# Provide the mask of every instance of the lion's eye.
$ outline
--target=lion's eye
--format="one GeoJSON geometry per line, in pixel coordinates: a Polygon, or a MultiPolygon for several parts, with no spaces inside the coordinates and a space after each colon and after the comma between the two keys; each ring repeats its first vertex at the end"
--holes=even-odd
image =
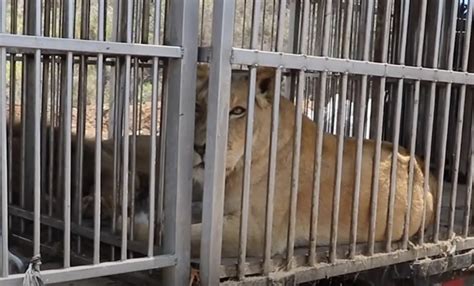
{"type": "Polygon", "coordinates": [[[245,108],[238,106],[234,108],[230,111],[230,115],[236,116],[240,116],[244,114],[246,110],[245,108]]]}

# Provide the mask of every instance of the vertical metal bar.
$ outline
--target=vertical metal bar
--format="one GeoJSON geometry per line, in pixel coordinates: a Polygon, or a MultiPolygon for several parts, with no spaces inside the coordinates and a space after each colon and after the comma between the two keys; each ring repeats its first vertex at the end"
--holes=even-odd
{"type": "MultiPolygon", "coordinates": [[[[294,136],[291,181],[290,203],[289,208],[290,212],[287,238],[288,236],[287,245],[287,269],[289,270],[293,268],[296,220],[297,208],[297,199],[298,195],[300,163],[301,143],[302,121],[303,103],[306,79],[305,76],[305,70],[300,70],[298,77],[298,92],[296,96],[295,130],[294,136]]],[[[309,15],[310,4],[310,0],[305,0],[303,10],[303,19],[299,49],[300,54],[307,53],[307,43],[309,15]]]]}
{"type": "MultiPolygon", "coordinates": [[[[48,188],[49,171],[48,164],[49,156],[47,157],[48,146],[47,143],[49,139],[47,135],[48,105],[48,90],[51,97],[52,95],[52,90],[54,87],[54,83],[50,75],[52,75],[52,62],[53,56],[43,58],[43,91],[44,99],[42,102],[41,129],[42,128],[41,144],[42,168],[41,172],[42,182],[41,190],[47,190],[48,188]]],[[[44,37],[51,37],[51,10],[52,2],[46,2],[44,6],[44,37]]],[[[52,213],[52,202],[48,202],[47,209],[47,213],[52,213]]],[[[48,226],[48,241],[52,234],[52,228],[48,226]]],[[[50,198],[52,193],[47,193],[50,198]]]]}
{"type": "MultiPolygon", "coordinates": [[[[311,209],[310,236],[310,248],[309,263],[314,266],[316,262],[317,229],[318,225],[319,205],[319,197],[321,185],[322,154],[322,151],[324,120],[325,100],[327,84],[327,71],[323,71],[321,74],[321,78],[317,116],[317,125],[315,155],[313,182],[313,187],[311,209]]],[[[332,26],[332,1],[326,1],[325,16],[322,49],[322,56],[328,57],[330,39],[330,34],[332,26]]]]}
{"type": "MultiPolygon", "coordinates": [[[[348,73],[344,72],[342,80],[342,91],[339,99],[338,116],[337,147],[336,165],[335,186],[333,196],[332,215],[330,239],[330,251],[329,256],[330,262],[334,262],[337,258],[337,239],[339,224],[339,209],[342,177],[344,138],[345,121],[346,111],[346,102],[348,86],[348,73]]],[[[348,0],[346,3],[346,7],[345,32],[343,40],[343,58],[349,59],[352,20],[353,4],[353,0],[348,0]]]]}
{"type": "MultiPolygon", "coordinates": [[[[249,92],[247,109],[246,130],[244,160],[243,189],[241,203],[241,211],[239,237],[239,249],[238,272],[239,279],[244,279],[246,270],[245,260],[246,256],[247,236],[248,223],[249,201],[251,182],[251,168],[252,154],[253,132],[253,125],[255,104],[256,88],[256,74],[257,72],[256,67],[250,67],[249,92]]],[[[250,40],[253,44],[254,39],[250,40]]],[[[255,23],[255,18],[253,22],[255,23]]]]}
{"type": "MultiPolygon", "coordinates": [[[[286,44],[286,51],[290,53],[296,53],[295,49],[297,46],[295,39],[297,39],[297,35],[299,28],[300,1],[294,0],[289,0],[288,6],[289,14],[289,21],[288,34],[286,44]]],[[[285,98],[291,99],[293,95],[295,78],[293,73],[290,74],[292,75],[285,78],[285,98]]]]}
{"type": "Polygon", "coordinates": [[[158,192],[156,212],[156,216],[157,226],[155,230],[156,239],[158,243],[158,245],[162,246],[163,237],[164,221],[164,200],[165,178],[165,166],[166,140],[167,114],[168,106],[167,99],[165,95],[165,89],[166,73],[164,73],[162,77],[163,84],[161,86],[160,118],[160,127],[159,132],[160,136],[159,147],[159,152],[157,160],[158,165],[158,192]]]}
{"type": "MultiPolygon", "coordinates": [[[[72,119],[71,118],[73,78],[73,57],[72,52],[68,52],[66,56],[66,65],[64,71],[66,72],[65,77],[65,93],[65,99],[63,119],[64,151],[64,168],[63,172],[64,176],[64,220],[65,224],[64,229],[64,268],[70,267],[71,220],[71,123],[72,119]]],[[[64,3],[64,14],[65,32],[64,37],[69,38],[73,38],[74,26],[74,0],[69,0],[64,3]]]]}
{"type": "Polygon", "coordinates": [[[275,76],[275,81],[274,96],[272,110],[272,120],[271,135],[270,150],[269,165],[268,190],[266,200],[265,242],[264,263],[264,274],[270,273],[272,265],[271,264],[271,250],[272,240],[273,220],[274,198],[276,174],[276,161],[278,142],[277,143],[278,135],[279,115],[279,111],[281,91],[281,68],[277,68],[275,76]]]}
{"type": "MultiPolygon", "coordinates": [[[[0,147],[0,199],[1,211],[0,254],[0,266],[1,268],[0,277],[4,277],[8,276],[9,268],[9,263],[8,259],[9,255],[8,244],[8,198],[7,155],[6,119],[6,80],[7,82],[6,73],[6,48],[0,46],[0,147]]],[[[7,6],[6,1],[0,1],[0,33],[6,33],[6,12],[7,6]]],[[[10,112],[15,113],[14,106],[10,106],[10,112]]],[[[12,121],[9,125],[13,125],[12,121]]],[[[11,133],[10,137],[14,137],[11,133]]],[[[14,82],[10,84],[16,84],[14,82]]]]}
{"type": "MultiPolygon", "coordinates": [[[[77,150],[75,154],[75,166],[74,171],[76,172],[74,186],[72,189],[75,190],[75,201],[74,218],[78,225],[82,225],[82,205],[83,189],[82,185],[83,177],[83,157],[85,128],[86,115],[87,97],[88,67],[87,63],[88,57],[84,55],[81,55],[79,63],[79,73],[78,96],[78,106],[76,127],[77,139],[77,150]]],[[[90,7],[90,0],[82,0],[81,7],[81,25],[80,32],[81,39],[89,39],[90,7]]],[[[77,236],[77,252],[81,253],[81,237],[77,236]]]]}
{"type": "MultiPolygon", "coordinates": [[[[121,260],[127,260],[127,245],[128,241],[127,237],[128,229],[128,201],[129,197],[128,193],[129,185],[129,141],[129,104],[131,93],[131,56],[127,55],[125,57],[125,81],[123,99],[123,134],[122,156],[122,185],[121,183],[122,190],[122,231],[121,254],[121,260]]],[[[128,0],[126,8],[128,9],[125,11],[126,15],[126,43],[132,43],[132,16],[133,2],[128,0]]],[[[132,220],[129,224],[133,224],[132,220]]]]}
{"type": "MultiPolygon", "coordinates": [[[[421,83],[419,79],[415,83],[414,97],[413,104],[414,102],[413,109],[414,113],[413,116],[411,129],[410,148],[409,176],[408,179],[408,191],[407,204],[408,208],[407,212],[405,216],[405,223],[402,248],[407,250],[409,238],[409,229],[411,217],[412,202],[413,186],[414,175],[415,153],[417,134],[417,126],[419,110],[420,86],[421,83]]],[[[427,5],[427,0],[423,0],[421,3],[420,27],[418,33],[418,42],[416,58],[416,66],[421,67],[423,58],[424,41],[426,21],[427,5]]]]}
{"type": "MultiPolygon", "coordinates": [[[[263,14],[262,21],[262,25],[261,34],[262,36],[260,40],[261,44],[260,45],[260,49],[263,50],[264,50],[265,29],[266,19],[266,4],[267,6],[266,0],[263,0],[263,11],[262,16],[263,14]]],[[[260,5],[260,0],[255,0],[253,1],[255,9],[254,10],[254,16],[255,14],[255,10],[258,10],[259,14],[256,16],[260,17],[260,5]],[[259,6],[258,8],[255,7],[259,6]]],[[[255,48],[257,48],[256,46],[255,48]]]]}
{"type": "MultiPolygon", "coordinates": [[[[41,101],[42,97],[41,90],[41,54],[40,50],[35,50],[33,61],[28,64],[33,64],[33,68],[27,72],[29,78],[27,81],[32,83],[34,87],[31,93],[26,94],[26,100],[29,107],[25,114],[27,118],[26,126],[29,130],[25,132],[29,138],[33,137],[33,147],[26,148],[28,144],[22,146],[29,152],[25,154],[26,159],[29,160],[29,164],[25,164],[25,178],[31,178],[25,186],[27,192],[33,191],[34,228],[33,248],[34,255],[40,254],[40,216],[41,184],[40,131],[41,101]]],[[[27,30],[32,34],[39,36],[41,35],[41,1],[37,0],[28,1],[27,13],[29,18],[27,30]]]]}
{"type": "MultiPolygon", "coordinates": [[[[165,270],[165,285],[186,285],[189,281],[190,268],[191,212],[192,190],[192,165],[194,129],[196,82],[197,47],[198,43],[199,5],[198,1],[175,0],[168,2],[166,36],[166,43],[183,47],[183,58],[169,60],[166,94],[167,98],[166,127],[166,152],[165,187],[166,193],[164,205],[164,214],[165,218],[163,248],[165,252],[175,254],[178,260],[176,266],[165,270]]],[[[218,271],[219,266],[214,270],[218,271]]],[[[218,37],[216,33],[212,35],[218,37]]]]}
{"type": "MultiPolygon", "coordinates": [[[[276,175],[276,161],[278,142],[279,111],[281,91],[281,76],[282,72],[281,68],[276,69],[275,79],[274,94],[272,110],[271,140],[270,145],[269,165],[268,188],[266,200],[265,232],[264,270],[264,274],[270,273],[272,265],[271,264],[271,250],[272,242],[273,220],[274,199],[276,175]]],[[[276,51],[278,52],[283,51],[283,34],[285,10],[284,6],[285,4],[285,0],[279,0],[279,10],[276,45],[276,51]]]]}
{"type": "MultiPolygon", "coordinates": [[[[466,31],[464,41],[463,53],[464,57],[462,63],[462,71],[466,72],[468,67],[469,60],[470,40],[472,32],[472,18],[474,6],[474,1],[470,0],[468,5],[469,5],[467,16],[466,25],[466,31]]],[[[464,221],[463,234],[466,238],[469,234],[469,225],[471,209],[472,189],[472,171],[474,168],[474,161],[471,155],[470,165],[468,179],[466,199],[466,204],[464,217],[464,221]]],[[[455,182],[457,182],[459,166],[459,161],[460,145],[460,140],[456,142],[456,145],[455,174],[454,175],[455,182]]],[[[461,90],[459,108],[458,114],[463,114],[466,91],[466,85],[462,85],[461,90]]],[[[459,131],[457,128],[457,134],[462,134],[462,126],[459,131]]],[[[474,142],[474,140],[472,140],[473,136],[471,136],[471,141],[474,142]]],[[[460,121],[458,117],[458,122],[460,121]]],[[[472,150],[471,154],[473,154],[472,150]]]]}
{"type": "MultiPolygon", "coordinates": [[[[430,88],[429,105],[429,109],[427,119],[427,125],[425,141],[426,146],[425,153],[425,165],[423,170],[424,174],[430,174],[430,170],[431,146],[432,142],[431,142],[433,127],[433,122],[435,102],[436,90],[436,82],[432,82],[430,88]]],[[[441,30],[442,16],[444,0],[438,1],[437,14],[437,18],[435,41],[434,45],[433,60],[433,69],[438,67],[441,30]]],[[[419,241],[421,245],[424,241],[424,235],[426,215],[426,195],[429,190],[429,177],[425,177],[424,186],[424,203],[421,227],[420,228],[420,232],[419,241]]],[[[443,190],[438,187],[438,191],[437,193],[438,201],[436,205],[440,206],[441,203],[443,190]]],[[[435,229],[434,241],[438,241],[437,232],[435,229]]],[[[436,215],[436,219],[437,221],[438,215],[436,215]]],[[[438,210],[435,212],[438,214],[438,210]]]]}
{"type": "MultiPolygon", "coordinates": [[[[356,151],[355,172],[354,195],[352,207],[352,215],[350,239],[351,245],[349,257],[354,258],[356,254],[358,220],[359,204],[361,179],[362,163],[362,153],[364,134],[363,135],[364,127],[364,116],[366,108],[367,88],[368,79],[367,75],[363,75],[361,82],[361,94],[360,103],[358,107],[358,112],[357,129],[356,133],[357,141],[356,151]]],[[[365,30],[365,35],[362,60],[367,62],[369,58],[370,44],[372,39],[371,34],[373,19],[374,0],[369,0],[367,4],[367,16],[365,30]]]]}
{"type": "MultiPolygon", "coordinates": [[[[239,238],[239,248],[238,271],[239,280],[245,278],[245,264],[247,240],[249,201],[251,181],[251,168],[252,154],[253,132],[253,125],[255,105],[256,87],[256,78],[257,72],[256,67],[252,66],[250,68],[250,74],[247,107],[246,132],[245,139],[244,164],[243,185],[241,204],[239,238]]],[[[258,42],[259,28],[261,9],[261,0],[255,0],[253,3],[252,27],[250,45],[250,49],[256,49],[258,42]]]]}
{"type": "MultiPolygon", "coordinates": [[[[9,134],[13,134],[13,124],[16,119],[16,79],[16,53],[10,53],[10,106],[9,134]]],[[[18,8],[18,4],[17,0],[11,0],[10,15],[11,23],[10,29],[10,33],[17,34],[18,31],[17,26],[18,8]]],[[[9,153],[8,156],[8,170],[11,170],[13,165],[13,135],[8,138],[9,153]]],[[[13,177],[11,171],[8,174],[8,202],[12,204],[13,180],[12,182],[13,177]]],[[[1,18],[5,20],[5,17],[1,18]]],[[[11,223],[11,216],[10,219],[10,223],[11,223]]],[[[16,162],[17,165],[19,162],[16,162]]]]}
{"type": "MultiPolygon", "coordinates": [[[[374,251],[377,207],[377,200],[379,188],[380,168],[381,147],[383,120],[383,109],[385,94],[386,77],[382,77],[380,80],[380,84],[377,114],[377,128],[375,146],[374,166],[372,195],[371,199],[369,237],[369,255],[373,255],[374,251]]],[[[386,7],[384,20],[385,20],[383,33],[382,56],[382,63],[387,63],[388,49],[390,18],[392,8],[393,0],[387,0],[386,7]]]]}
{"type": "Polygon", "coordinates": [[[213,25],[212,38],[213,56],[211,60],[210,70],[207,124],[206,161],[203,203],[203,216],[201,233],[200,266],[201,282],[205,285],[215,285],[219,284],[221,254],[224,193],[218,190],[225,189],[225,165],[230,92],[231,70],[230,62],[232,45],[232,34],[234,17],[235,1],[214,1],[213,12],[213,25]]]}
{"type": "MultiPolygon", "coordinates": [[[[202,0],[201,3],[201,13],[200,30],[200,41],[199,45],[202,46],[203,46],[204,40],[204,26],[205,12],[206,0],[202,0]]],[[[243,29],[242,31],[244,31],[243,29]]]]}
{"type": "MultiPolygon", "coordinates": [[[[150,143],[150,174],[155,174],[156,172],[156,163],[157,156],[156,152],[157,118],[157,108],[159,76],[159,58],[153,58],[153,76],[151,100],[152,111],[151,112],[151,125],[150,132],[151,130],[150,143]]],[[[156,183],[155,176],[151,175],[149,183],[149,219],[148,256],[153,256],[154,237],[155,213],[155,197],[156,183]]],[[[154,33],[153,38],[154,44],[159,44],[160,38],[161,0],[157,0],[155,3],[154,28],[154,33]]],[[[163,136],[163,135],[160,131],[160,135],[163,136]]]]}
{"type": "MultiPolygon", "coordinates": [[[[96,116],[95,149],[95,164],[94,179],[95,184],[94,187],[94,231],[93,264],[100,264],[100,251],[101,207],[101,158],[102,150],[101,152],[102,144],[102,121],[103,111],[102,113],[104,90],[104,78],[103,74],[104,68],[104,58],[103,54],[98,54],[97,57],[96,75],[97,77],[96,82],[97,86],[96,103],[96,116]]],[[[98,7],[98,20],[97,41],[104,41],[104,32],[105,18],[104,20],[105,5],[104,0],[99,0],[98,7]]]]}
{"type": "MultiPolygon", "coordinates": [[[[395,116],[394,120],[393,141],[392,161],[390,183],[389,200],[388,204],[389,206],[387,220],[387,226],[386,233],[387,237],[385,246],[387,253],[391,251],[393,227],[395,196],[397,188],[397,178],[398,156],[400,128],[401,108],[404,83],[404,79],[400,78],[398,81],[398,85],[396,97],[395,116]]],[[[399,60],[399,64],[404,66],[405,62],[407,35],[409,15],[410,0],[405,0],[403,3],[403,18],[401,38],[399,60]]],[[[407,195],[411,197],[411,194],[407,195]]]]}
{"type": "MultiPolygon", "coordinates": [[[[449,116],[449,112],[451,100],[452,87],[452,83],[448,83],[446,87],[446,93],[443,117],[443,122],[441,138],[441,154],[438,177],[438,188],[443,190],[444,178],[444,172],[446,149],[448,130],[449,116]]],[[[451,71],[453,70],[456,35],[457,16],[459,1],[453,1],[450,29],[450,34],[448,52],[448,60],[447,69],[451,71]]],[[[453,234],[454,220],[457,191],[457,177],[453,183],[453,188],[451,193],[450,216],[450,220],[448,232],[448,238],[453,234]]],[[[439,204],[437,207],[437,215],[435,237],[438,237],[441,211],[441,205],[442,201],[438,200],[439,204]]],[[[457,124],[459,129],[461,128],[462,117],[462,109],[460,114],[458,115],[461,119],[457,124]]],[[[470,42],[467,38],[465,42],[470,42]]],[[[464,105],[464,102],[460,102],[460,104],[464,105]]],[[[458,132],[460,137],[461,132],[458,132]]]]}

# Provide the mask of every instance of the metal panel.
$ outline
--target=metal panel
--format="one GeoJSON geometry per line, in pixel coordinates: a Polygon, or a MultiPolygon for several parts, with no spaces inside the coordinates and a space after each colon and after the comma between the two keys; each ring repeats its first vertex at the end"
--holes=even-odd
{"type": "Polygon", "coordinates": [[[165,217],[163,251],[170,253],[175,253],[178,258],[176,267],[165,270],[165,285],[184,285],[189,282],[190,266],[190,242],[192,171],[193,146],[195,94],[195,81],[196,75],[198,20],[198,1],[177,0],[168,2],[166,35],[165,36],[165,43],[183,47],[183,59],[170,59],[167,72],[167,86],[166,95],[167,99],[166,128],[166,169],[164,170],[166,195],[164,205],[164,213],[165,217]]]}
{"type": "Polygon", "coordinates": [[[219,271],[221,251],[224,196],[225,180],[225,164],[230,92],[231,70],[230,60],[231,56],[233,22],[234,18],[235,1],[229,0],[223,1],[214,1],[213,7],[212,56],[210,69],[208,107],[207,120],[206,159],[203,204],[202,229],[201,227],[200,272],[202,285],[216,285],[219,281],[219,271]]]}

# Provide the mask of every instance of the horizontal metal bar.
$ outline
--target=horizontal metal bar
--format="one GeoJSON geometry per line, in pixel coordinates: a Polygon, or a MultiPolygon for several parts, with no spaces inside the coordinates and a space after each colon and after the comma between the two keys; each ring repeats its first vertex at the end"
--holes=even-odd
{"type": "MultiPolygon", "coordinates": [[[[139,258],[116,262],[108,262],[95,265],[78,266],[65,269],[46,270],[41,272],[42,279],[47,284],[72,281],[112,275],[161,268],[170,267],[175,265],[177,260],[174,255],[163,255],[150,258],[139,258]]],[[[0,278],[0,285],[4,286],[15,285],[13,286],[21,285],[25,274],[19,274],[17,275],[12,275],[6,278],[0,278]]]]}
{"type": "MultiPolygon", "coordinates": [[[[88,227],[79,225],[73,222],[71,224],[71,233],[93,240],[95,234],[93,229],[88,227]]],[[[100,235],[100,242],[106,244],[115,246],[120,247],[121,241],[119,236],[109,232],[101,230],[100,235]]],[[[60,219],[58,219],[44,215],[41,215],[41,224],[59,230],[64,231],[64,222],[60,219]]],[[[33,221],[33,215],[30,211],[24,210],[21,208],[9,205],[8,209],[9,215],[32,221],[33,221]]],[[[142,242],[129,240],[128,243],[128,250],[147,255],[147,246],[142,242]]],[[[154,247],[152,251],[159,251],[159,247],[154,247]]]]}
{"type": "Polygon", "coordinates": [[[317,71],[326,71],[364,75],[384,77],[401,78],[414,80],[429,81],[458,84],[474,85],[474,73],[460,72],[428,68],[400,65],[354,60],[315,56],[302,55],[278,52],[270,52],[253,50],[237,48],[233,48],[232,55],[232,64],[253,65],[257,65],[273,67],[280,67],[292,69],[301,69],[317,71]]]}
{"type": "Polygon", "coordinates": [[[27,48],[44,50],[63,51],[75,52],[75,54],[93,54],[116,55],[144,56],[151,57],[182,58],[182,47],[160,45],[140,44],[116,42],[111,42],[87,40],[45,37],[4,34],[0,34],[0,42],[2,47],[27,48]]]}
{"type": "MultiPolygon", "coordinates": [[[[446,253],[447,249],[456,249],[458,252],[474,248],[474,239],[470,238],[453,242],[448,247],[443,244],[430,244],[419,248],[407,250],[401,250],[390,253],[382,253],[378,255],[352,260],[339,260],[332,264],[326,263],[322,263],[312,267],[307,266],[307,256],[302,252],[295,256],[297,268],[290,272],[276,272],[266,277],[262,276],[248,277],[243,281],[239,281],[239,286],[244,285],[269,285],[269,282],[279,283],[291,280],[298,284],[337,276],[359,272],[375,268],[413,261],[421,257],[433,257],[441,254],[446,253]]],[[[235,275],[236,271],[236,266],[228,263],[224,259],[223,263],[228,264],[221,267],[221,278],[229,277],[235,275]]],[[[259,260],[254,262],[249,262],[248,270],[255,270],[254,275],[260,272],[261,263],[259,260]]],[[[274,261],[274,269],[277,269],[286,263],[284,259],[276,258],[274,261]]],[[[223,285],[237,285],[237,281],[229,281],[220,284],[223,285]]],[[[396,249],[395,243],[393,249],[396,249]]]]}

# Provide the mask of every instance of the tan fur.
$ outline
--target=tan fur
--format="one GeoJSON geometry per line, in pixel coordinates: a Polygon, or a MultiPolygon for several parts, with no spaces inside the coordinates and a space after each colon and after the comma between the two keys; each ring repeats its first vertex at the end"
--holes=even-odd
{"type": "MultiPolygon", "coordinates": [[[[263,256],[269,149],[270,145],[272,103],[274,84],[274,71],[269,69],[260,69],[258,73],[252,151],[251,182],[247,252],[249,256],[263,256]]],[[[240,215],[246,120],[246,115],[239,118],[230,118],[227,149],[222,256],[235,258],[238,254],[240,215]]],[[[286,250],[291,182],[291,172],[294,129],[295,107],[291,101],[281,97],[278,136],[278,146],[272,241],[272,254],[282,253],[286,250]]],[[[296,247],[303,247],[309,245],[310,222],[317,125],[307,117],[303,117],[296,217],[296,247]]],[[[319,222],[317,230],[317,245],[328,245],[330,241],[330,234],[337,151],[337,137],[326,133],[323,137],[323,150],[319,205],[319,222]]],[[[354,194],[356,142],[355,138],[346,138],[344,142],[344,148],[338,234],[338,243],[348,243],[350,239],[353,193],[354,194]]],[[[368,239],[375,144],[372,140],[365,140],[363,150],[357,242],[366,242],[368,239]]],[[[388,202],[392,154],[392,144],[383,142],[381,157],[376,229],[375,234],[376,241],[385,241],[386,235],[388,202]]],[[[404,221],[407,210],[407,192],[409,153],[401,147],[398,156],[397,181],[392,240],[400,240],[404,231],[404,221]]],[[[415,164],[413,196],[413,204],[409,229],[410,237],[420,230],[423,206],[423,183],[424,177],[419,160],[415,164]]],[[[232,79],[230,110],[237,106],[247,107],[248,89],[248,77],[235,73],[232,79]]],[[[197,109],[202,112],[196,115],[196,127],[195,144],[200,145],[205,144],[206,124],[207,88],[197,93],[197,109]]],[[[427,225],[433,220],[433,197],[432,192],[436,192],[436,181],[430,177],[431,192],[426,193],[426,217],[427,225]]],[[[192,257],[199,256],[201,225],[193,225],[192,234],[192,257]]],[[[199,66],[198,83],[207,81],[206,67],[199,66]]]]}

